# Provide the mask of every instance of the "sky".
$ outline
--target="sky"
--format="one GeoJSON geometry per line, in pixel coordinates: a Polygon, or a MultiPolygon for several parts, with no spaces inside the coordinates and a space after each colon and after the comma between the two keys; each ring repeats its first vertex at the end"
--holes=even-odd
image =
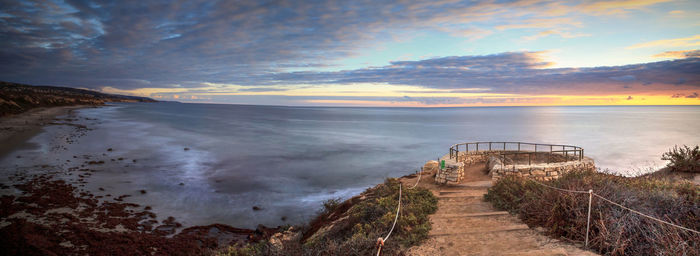
{"type": "Polygon", "coordinates": [[[0,1],[0,80],[27,84],[64,86],[186,102],[303,106],[375,106],[408,107],[575,105],[700,105],[700,0],[521,1],[463,1],[451,0],[405,1],[361,0],[353,1],[226,1],[204,0],[174,1],[0,1]]]}

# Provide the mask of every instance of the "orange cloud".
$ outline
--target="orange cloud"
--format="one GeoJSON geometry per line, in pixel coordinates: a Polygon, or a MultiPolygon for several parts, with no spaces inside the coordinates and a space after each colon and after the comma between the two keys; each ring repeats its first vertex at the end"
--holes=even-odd
{"type": "Polygon", "coordinates": [[[696,35],[690,37],[670,39],[665,39],[636,44],[628,47],[625,49],[633,49],[653,47],[691,47],[700,46],[700,35],[696,35]]]}
{"type": "Polygon", "coordinates": [[[623,14],[630,10],[641,9],[648,6],[660,3],[669,2],[672,0],[623,0],[621,1],[604,1],[582,4],[581,6],[585,12],[592,14],[600,15],[623,14]]]}
{"type": "Polygon", "coordinates": [[[696,50],[669,51],[668,51],[654,55],[653,56],[653,57],[660,58],[672,58],[676,59],[689,58],[696,58],[700,57],[700,50],[694,49],[696,50]]]}

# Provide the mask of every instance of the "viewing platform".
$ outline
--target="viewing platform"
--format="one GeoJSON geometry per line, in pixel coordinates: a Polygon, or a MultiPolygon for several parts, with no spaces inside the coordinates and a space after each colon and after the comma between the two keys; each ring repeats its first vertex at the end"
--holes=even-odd
{"type": "Polygon", "coordinates": [[[455,185],[463,182],[465,169],[478,164],[485,164],[485,171],[493,181],[508,175],[532,178],[538,180],[548,180],[555,179],[564,173],[574,170],[595,170],[595,164],[593,159],[584,156],[584,149],[578,146],[569,145],[547,144],[520,142],[469,142],[452,145],[449,149],[449,153],[440,158],[438,162],[433,163],[438,169],[435,180],[439,184],[455,185]]]}

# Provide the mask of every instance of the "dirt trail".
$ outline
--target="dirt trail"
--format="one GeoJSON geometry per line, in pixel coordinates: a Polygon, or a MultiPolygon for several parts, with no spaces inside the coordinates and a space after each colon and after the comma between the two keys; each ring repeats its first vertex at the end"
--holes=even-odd
{"type": "MultiPolygon", "coordinates": [[[[437,212],[430,216],[432,227],[428,240],[420,245],[409,249],[408,255],[598,255],[581,249],[575,246],[546,236],[532,229],[507,212],[495,210],[490,203],[484,201],[483,196],[492,183],[486,172],[486,164],[478,164],[465,168],[465,179],[459,186],[436,186],[432,175],[427,175],[422,177],[419,185],[432,190],[439,199],[437,212]]],[[[416,178],[402,180],[407,184],[414,185],[416,178]]]]}

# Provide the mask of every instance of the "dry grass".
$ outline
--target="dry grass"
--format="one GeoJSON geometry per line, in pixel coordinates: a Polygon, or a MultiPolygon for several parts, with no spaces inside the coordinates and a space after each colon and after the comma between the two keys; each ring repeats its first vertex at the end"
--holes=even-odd
{"type": "MultiPolygon", "coordinates": [[[[556,187],[574,190],[584,190],[593,189],[594,193],[631,208],[673,223],[696,230],[700,230],[700,188],[687,182],[671,182],[650,177],[629,178],[593,172],[573,172],[546,184],[556,187]]],[[[593,197],[591,216],[590,248],[604,255],[700,255],[700,235],[651,220],[593,197]]],[[[585,240],[588,199],[588,194],[563,193],[540,185],[528,180],[511,177],[499,180],[489,191],[485,198],[499,208],[518,214],[528,225],[544,227],[551,236],[582,242],[585,240]]]]}

